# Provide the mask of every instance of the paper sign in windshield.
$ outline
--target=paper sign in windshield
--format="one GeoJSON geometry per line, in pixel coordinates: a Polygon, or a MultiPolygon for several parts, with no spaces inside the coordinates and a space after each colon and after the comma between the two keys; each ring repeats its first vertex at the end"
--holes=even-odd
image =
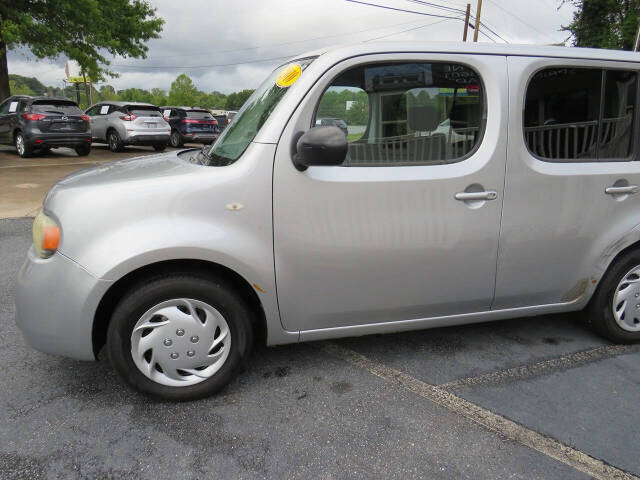
{"type": "Polygon", "coordinates": [[[17,111],[18,103],[20,102],[10,102],[9,107],[9,113],[13,113],[17,111]]]}
{"type": "Polygon", "coordinates": [[[163,116],[165,117],[169,117],[170,115],[171,110],[170,109],[167,109],[163,110],[163,116]]]}
{"type": "Polygon", "coordinates": [[[107,114],[109,109],[109,105],[103,105],[100,110],[100,114],[103,115],[107,114]]]}
{"type": "Polygon", "coordinates": [[[288,87],[295,83],[300,76],[302,72],[302,67],[298,64],[291,64],[283,68],[277,78],[276,83],[279,87],[284,88],[288,87]]]}

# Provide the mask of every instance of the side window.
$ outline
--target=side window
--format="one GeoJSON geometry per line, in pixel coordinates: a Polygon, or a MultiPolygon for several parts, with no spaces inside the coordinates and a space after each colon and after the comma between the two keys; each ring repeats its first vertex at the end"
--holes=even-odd
{"type": "Polygon", "coordinates": [[[593,68],[550,68],[539,71],[532,77],[526,93],[524,119],[524,132],[526,144],[532,153],[544,160],[559,162],[582,161],[593,161],[613,159],[626,159],[631,153],[637,84],[636,72],[617,70],[605,70],[593,68]]]}
{"type": "Polygon", "coordinates": [[[99,110],[100,106],[94,106],[92,107],[86,111],[86,115],[91,116],[95,116],[99,110]]]}
{"type": "Polygon", "coordinates": [[[325,91],[318,105],[313,125],[334,125],[344,131],[350,144],[344,166],[388,166],[445,164],[460,161],[467,157],[479,144],[484,126],[485,99],[481,81],[477,73],[469,67],[454,63],[413,63],[370,64],[351,69],[338,76],[325,91]]]}
{"type": "Polygon", "coordinates": [[[1,104],[0,105],[0,115],[4,115],[8,113],[9,105],[9,100],[7,100],[1,104]]]}

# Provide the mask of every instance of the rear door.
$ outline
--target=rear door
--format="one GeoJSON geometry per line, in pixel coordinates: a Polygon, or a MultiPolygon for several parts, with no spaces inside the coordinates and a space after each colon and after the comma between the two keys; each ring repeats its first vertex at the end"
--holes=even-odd
{"type": "Polygon", "coordinates": [[[275,266],[281,319],[286,330],[310,330],[421,319],[489,310],[493,298],[506,151],[507,93],[506,58],[498,56],[418,54],[392,54],[353,58],[331,68],[319,81],[297,109],[281,137],[276,154],[273,189],[275,266]],[[296,135],[309,129],[318,118],[342,118],[346,124],[350,151],[343,167],[312,167],[299,172],[292,163],[292,144],[296,135]],[[442,134],[436,131],[443,119],[451,119],[463,140],[452,141],[454,129],[442,134]]]}
{"type": "Polygon", "coordinates": [[[623,240],[640,222],[640,164],[637,153],[638,139],[638,65],[633,63],[567,59],[508,57],[510,104],[509,149],[496,290],[495,309],[578,302],[599,278],[611,255],[620,249],[623,240]]]}

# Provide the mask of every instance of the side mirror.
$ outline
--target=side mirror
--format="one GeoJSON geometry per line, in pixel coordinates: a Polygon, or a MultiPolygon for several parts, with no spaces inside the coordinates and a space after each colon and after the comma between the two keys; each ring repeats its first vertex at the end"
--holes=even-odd
{"type": "Polygon", "coordinates": [[[300,137],[296,144],[296,152],[293,156],[293,161],[294,165],[298,170],[303,171],[310,166],[337,166],[342,164],[345,160],[348,148],[347,138],[344,132],[336,126],[318,126],[310,129],[300,137]]]}

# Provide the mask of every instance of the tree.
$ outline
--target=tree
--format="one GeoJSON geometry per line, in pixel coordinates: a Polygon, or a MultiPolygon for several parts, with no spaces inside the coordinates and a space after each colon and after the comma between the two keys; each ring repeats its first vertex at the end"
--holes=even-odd
{"type": "Polygon", "coordinates": [[[164,20],[155,16],[155,9],[143,0],[38,0],[3,0],[0,4],[0,101],[10,95],[7,59],[7,51],[18,46],[25,46],[38,58],[55,58],[62,54],[78,62],[83,72],[95,81],[102,79],[105,75],[116,76],[108,69],[109,61],[103,56],[104,52],[114,55],[145,58],[148,48],[144,42],[159,36],[164,20]]]}
{"type": "Polygon", "coordinates": [[[105,85],[100,88],[99,95],[101,99],[101,100],[108,101],[114,101],[119,99],[119,97],[114,88],[110,85],[105,85]]]}
{"type": "Polygon", "coordinates": [[[563,0],[561,4],[568,3],[574,6],[576,10],[572,21],[568,26],[563,26],[563,30],[571,32],[573,36],[573,45],[581,47],[589,47],[613,49],[633,50],[640,14],[640,0],[563,0]]]}
{"type": "Polygon", "coordinates": [[[178,76],[174,82],[172,82],[168,97],[168,104],[176,106],[196,106],[201,94],[195,86],[190,77],[183,73],[178,76]]]}
{"type": "Polygon", "coordinates": [[[239,110],[240,108],[255,90],[247,89],[239,92],[233,93],[227,96],[226,107],[227,110],[239,110]]]}
{"type": "Polygon", "coordinates": [[[162,106],[167,104],[167,95],[164,89],[157,88],[152,88],[150,94],[151,98],[150,103],[151,103],[157,106],[162,106]]]}

